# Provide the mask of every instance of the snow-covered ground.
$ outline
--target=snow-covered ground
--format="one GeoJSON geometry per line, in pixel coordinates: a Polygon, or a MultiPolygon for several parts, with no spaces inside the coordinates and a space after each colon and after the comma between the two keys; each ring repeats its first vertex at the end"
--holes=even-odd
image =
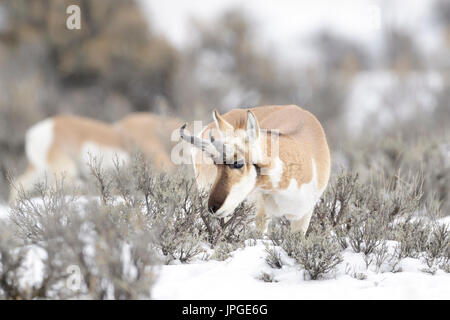
{"type": "MultiPolygon", "coordinates": [[[[421,270],[426,267],[419,259],[407,258],[403,259],[395,269],[400,272],[393,272],[388,262],[377,272],[372,264],[367,270],[362,253],[355,253],[349,248],[343,252],[343,262],[339,264],[335,272],[319,280],[304,280],[304,270],[298,265],[281,250],[279,251],[284,265],[281,269],[273,269],[265,261],[267,255],[264,242],[270,243],[270,240],[258,240],[257,244],[247,243],[246,247],[233,252],[230,258],[224,261],[211,260],[207,261],[198,260],[187,264],[164,265],[159,267],[159,274],[152,291],[152,298],[157,299],[450,299],[450,275],[439,269],[433,276],[421,270]],[[270,274],[275,282],[265,282],[259,278],[263,272],[270,274]],[[363,274],[367,277],[363,280],[356,279],[355,274],[363,274]]],[[[42,270],[42,253],[32,251],[27,260],[27,267],[26,278],[36,282],[42,270]]],[[[7,219],[9,208],[5,205],[0,204],[0,219],[7,219]]],[[[442,223],[450,224],[450,216],[442,219],[442,223]]],[[[391,250],[394,243],[390,243],[391,250]]]]}
{"type": "Polygon", "coordinates": [[[388,272],[378,273],[370,268],[367,272],[362,254],[357,254],[348,249],[344,253],[344,260],[338,267],[335,274],[321,280],[304,280],[303,272],[299,266],[289,257],[282,255],[283,261],[286,265],[281,269],[271,269],[265,261],[266,254],[264,244],[260,242],[256,245],[237,250],[225,261],[212,261],[178,265],[167,265],[161,267],[159,277],[152,291],[153,299],[450,299],[450,275],[440,270],[434,276],[421,271],[424,266],[419,260],[410,258],[403,259],[400,264],[401,272],[388,272]],[[263,271],[273,275],[276,282],[264,282],[258,278],[263,271]],[[358,280],[349,275],[354,271],[367,274],[366,280],[358,280]]]}
{"type": "Polygon", "coordinates": [[[9,211],[9,207],[6,205],[0,202],[0,219],[6,219],[8,217],[9,211]]]}

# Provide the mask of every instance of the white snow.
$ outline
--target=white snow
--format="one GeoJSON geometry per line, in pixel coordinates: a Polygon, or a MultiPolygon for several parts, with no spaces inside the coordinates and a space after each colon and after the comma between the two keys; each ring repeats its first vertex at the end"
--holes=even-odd
{"type": "Polygon", "coordinates": [[[22,289],[29,290],[35,286],[39,287],[42,282],[45,269],[44,262],[47,258],[47,252],[43,249],[37,246],[30,245],[32,246],[25,247],[26,252],[25,257],[20,269],[19,287],[22,289]]]}
{"type": "Polygon", "coordinates": [[[8,217],[9,213],[9,207],[7,205],[0,203],[0,219],[6,219],[8,217]]]}
{"type": "MultiPolygon", "coordinates": [[[[20,268],[19,272],[20,276],[19,281],[19,287],[23,290],[30,290],[34,285],[38,285],[42,281],[44,269],[44,265],[43,260],[46,260],[47,254],[43,249],[36,246],[31,245],[23,247],[23,250],[25,250],[25,258],[20,268]]],[[[5,204],[0,203],[0,222],[9,220],[9,216],[10,208],[5,204]]],[[[0,264],[0,270],[1,268],[1,262],[0,264]]]]}
{"type": "MultiPolygon", "coordinates": [[[[158,267],[158,276],[152,291],[152,299],[450,299],[450,275],[439,269],[434,275],[423,272],[425,266],[420,259],[404,258],[393,271],[391,263],[384,263],[378,272],[373,264],[366,268],[363,253],[355,253],[348,247],[343,253],[343,262],[337,267],[335,272],[319,280],[307,280],[304,276],[305,271],[279,248],[284,266],[280,269],[273,269],[264,261],[267,255],[264,242],[270,244],[270,240],[258,240],[256,244],[247,243],[247,246],[231,253],[231,257],[224,261],[209,260],[205,261],[198,259],[188,264],[177,263],[158,267]],[[265,282],[259,278],[263,272],[271,274],[276,282],[265,282]],[[355,279],[354,273],[366,275],[364,280],[355,279]]],[[[28,253],[22,271],[21,287],[30,287],[42,280],[43,264],[46,255],[43,250],[35,247],[28,247],[28,253]]],[[[8,206],[0,204],[0,218],[6,218],[8,214],[8,206]]],[[[450,216],[440,219],[441,223],[450,224],[450,216]]],[[[388,242],[391,253],[396,242],[388,242]]],[[[124,257],[128,255],[127,248],[123,248],[124,257]]],[[[126,271],[131,277],[134,271],[130,269],[126,271]]]]}
{"type": "Polygon", "coordinates": [[[344,253],[344,261],[339,265],[335,274],[322,280],[304,280],[303,272],[299,266],[294,264],[292,259],[282,254],[283,261],[287,264],[281,269],[271,269],[265,262],[266,253],[264,244],[260,242],[255,246],[248,246],[233,253],[232,257],[224,261],[214,261],[202,262],[180,265],[167,265],[161,267],[159,277],[152,291],[152,298],[157,299],[450,299],[450,275],[440,270],[434,276],[420,271],[424,267],[419,260],[410,258],[403,259],[400,264],[402,271],[394,273],[390,272],[377,273],[370,268],[367,271],[361,254],[357,254],[348,249],[344,253]],[[358,280],[345,273],[346,269],[359,271],[367,274],[367,280],[358,280]],[[267,283],[257,278],[263,271],[274,275],[275,282],[267,283]]]}

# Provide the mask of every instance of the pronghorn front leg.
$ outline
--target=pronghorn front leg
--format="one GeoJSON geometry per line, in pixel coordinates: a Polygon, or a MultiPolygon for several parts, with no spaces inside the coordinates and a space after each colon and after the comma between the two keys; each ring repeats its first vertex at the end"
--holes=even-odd
{"type": "Polygon", "coordinates": [[[266,212],[265,208],[262,205],[261,207],[257,209],[257,215],[256,213],[255,221],[256,229],[262,233],[266,233],[268,227],[269,219],[266,212]]]}
{"type": "Polygon", "coordinates": [[[300,218],[301,219],[295,220],[294,221],[293,216],[288,216],[289,221],[290,219],[291,227],[291,232],[295,233],[296,232],[300,232],[300,231],[305,235],[308,229],[309,224],[313,213],[313,209],[311,211],[300,218]]]}
{"type": "Polygon", "coordinates": [[[267,231],[270,220],[270,219],[267,213],[266,206],[266,202],[267,200],[265,196],[259,193],[256,197],[256,214],[255,221],[256,229],[262,233],[264,235],[267,231]]]}

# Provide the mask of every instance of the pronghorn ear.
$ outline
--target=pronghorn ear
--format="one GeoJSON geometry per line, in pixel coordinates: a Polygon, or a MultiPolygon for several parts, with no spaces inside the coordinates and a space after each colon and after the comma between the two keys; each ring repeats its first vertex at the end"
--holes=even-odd
{"type": "Polygon", "coordinates": [[[260,134],[260,129],[258,121],[256,117],[252,111],[248,110],[247,115],[246,131],[249,138],[252,139],[258,139],[260,134]]]}
{"type": "Polygon", "coordinates": [[[221,132],[234,131],[234,127],[230,124],[222,117],[220,115],[217,110],[214,110],[213,113],[213,117],[217,127],[221,132]]]}

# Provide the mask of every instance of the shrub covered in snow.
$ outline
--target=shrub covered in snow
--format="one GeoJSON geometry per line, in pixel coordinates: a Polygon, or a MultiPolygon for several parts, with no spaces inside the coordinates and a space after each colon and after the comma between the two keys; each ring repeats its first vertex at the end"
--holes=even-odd
{"type": "Polygon", "coordinates": [[[181,172],[171,174],[155,172],[141,156],[136,156],[129,166],[116,162],[113,170],[104,170],[100,159],[90,159],[89,166],[91,174],[83,190],[74,190],[64,185],[64,178],[55,183],[46,181],[37,183],[31,195],[20,192],[19,200],[11,209],[11,225],[1,226],[0,249],[0,293],[5,298],[60,298],[83,297],[98,299],[129,299],[150,297],[152,284],[156,275],[156,265],[160,263],[170,263],[175,260],[185,263],[197,257],[223,260],[228,258],[231,252],[244,245],[244,241],[254,234],[253,219],[253,205],[242,203],[231,218],[227,220],[214,218],[207,210],[207,195],[198,192],[194,180],[181,172]],[[29,254],[39,255],[32,265],[40,270],[29,282],[22,280],[29,254]],[[80,191],[91,196],[77,195],[80,191]]]}
{"type": "Polygon", "coordinates": [[[332,237],[328,234],[324,233],[310,232],[306,238],[301,234],[297,234],[292,238],[296,243],[294,252],[293,252],[295,260],[304,268],[309,278],[314,280],[325,274],[330,273],[342,260],[341,249],[337,243],[333,241],[332,237]]]}
{"type": "MultiPolygon", "coordinates": [[[[384,269],[394,272],[402,271],[399,266],[402,259],[407,258],[421,259],[426,267],[422,270],[434,274],[438,268],[448,272],[449,268],[449,237],[448,226],[436,222],[439,209],[434,202],[423,202],[423,181],[417,177],[406,177],[377,175],[372,180],[363,183],[356,174],[342,172],[332,180],[325,194],[317,205],[307,235],[289,232],[289,222],[283,218],[270,225],[268,235],[273,245],[266,248],[266,262],[272,269],[282,268],[284,264],[279,250],[284,250],[287,255],[295,260],[309,279],[317,279],[335,269],[342,261],[342,252],[349,251],[362,254],[366,271],[372,265],[377,273],[384,269]]],[[[354,278],[365,279],[365,273],[348,266],[345,272],[354,278]]]]}
{"type": "MultiPolygon", "coordinates": [[[[155,278],[154,266],[157,261],[154,248],[154,232],[142,222],[146,219],[139,211],[128,208],[122,203],[103,203],[96,198],[90,199],[69,196],[64,193],[62,184],[52,187],[39,183],[36,187],[37,197],[31,199],[24,194],[12,209],[11,218],[16,228],[21,246],[18,258],[23,250],[37,250],[42,253],[40,259],[35,259],[34,264],[40,265],[41,272],[25,288],[19,287],[17,291],[21,297],[32,298],[60,298],[83,297],[97,299],[132,299],[149,297],[151,286],[155,278]]],[[[6,288],[7,295],[10,290],[6,288]]]]}
{"type": "Polygon", "coordinates": [[[289,257],[294,258],[297,263],[305,270],[307,278],[315,280],[328,273],[332,272],[338,264],[342,262],[341,248],[329,230],[316,230],[308,232],[306,236],[300,232],[294,233],[290,232],[287,228],[279,225],[272,225],[272,230],[269,235],[272,240],[274,247],[267,246],[266,250],[267,254],[266,261],[271,268],[282,268],[283,264],[278,246],[279,246],[286,252],[289,257]]]}
{"type": "Polygon", "coordinates": [[[427,267],[424,271],[434,274],[438,267],[442,269],[446,272],[450,272],[450,231],[448,225],[437,225],[433,227],[433,231],[425,244],[425,251],[423,257],[424,262],[426,263],[427,267]]]}
{"type": "Polygon", "coordinates": [[[356,279],[363,280],[367,278],[369,267],[376,272],[401,272],[401,261],[406,258],[421,260],[424,272],[435,274],[438,270],[449,271],[449,228],[434,221],[439,215],[437,202],[423,201],[423,180],[414,177],[377,175],[370,180],[362,180],[355,174],[343,172],[332,179],[326,193],[317,205],[307,234],[292,233],[287,219],[274,219],[270,225],[268,235],[270,241],[254,230],[254,207],[249,203],[241,204],[230,219],[217,219],[207,211],[207,195],[197,191],[195,181],[180,171],[174,174],[158,173],[139,155],[129,165],[116,162],[112,171],[103,170],[101,161],[92,158],[89,164],[91,174],[84,190],[72,190],[64,185],[64,181],[36,184],[32,197],[22,192],[19,201],[11,208],[10,222],[3,221],[0,227],[0,293],[2,298],[22,299],[39,298],[66,298],[81,297],[99,299],[150,298],[159,263],[182,263],[212,259],[220,261],[232,259],[238,250],[247,246],[266,244],[266,263],[273,271],[262,270],[258,279],[265,282],[278,282],[277,274],[294,264],[306,279],[326,278],[342,269],[344,256],[350,252],[361,255],[364,267],[347,265],[345,273],[356,279]],[[80,191],[90,196],[80,196],[80,191]]]}

